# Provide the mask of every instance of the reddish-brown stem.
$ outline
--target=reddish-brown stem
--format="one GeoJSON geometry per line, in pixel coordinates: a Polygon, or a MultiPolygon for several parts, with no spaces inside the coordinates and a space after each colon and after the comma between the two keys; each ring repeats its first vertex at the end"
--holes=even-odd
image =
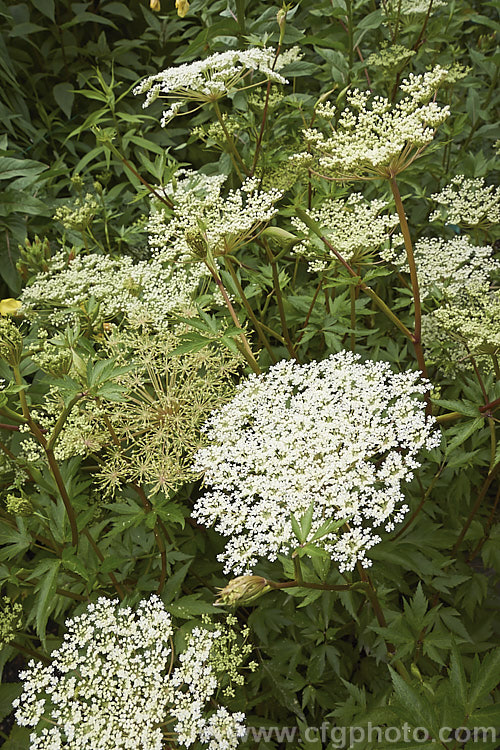
{"type": "Polygon", "coordinates": [[[484,534],[482,538],[478,543],[474,550],[470,554],[467,561],[468,562],[472,561],[478,554],[482,548],[489,536],[490,530],[494,520],[495,514],[496,509],[500,500],[500,488],[499,486],[496,496],[495,500],[486,525],[484,534]]]}
{"type": "MultiPolygon", "coordinates": [[[[104,556],[90,533],[86,527],[83,532],[101,563],[104,562],[104,556]]],[[[108,575],[119,597],[123,600],[125,595],[121,586],[117,580],[114,574],[110,571],[108,575]]]]}
{"type": "MultiPolygon", "coordinates": [[[[268,80],[266,91],[265,103],[264,106],[262,120],[258,137],[253,161],[250,172],[250,176],[253,176],[258,162],[267,120],[271,84],[271,80],[268,80]]],[[[272,69],[274,70],[275,65],[281,50],[281,41],[277,48],[272,69]]]]}
{"type": "Polygon", "coordinates": [[[316,289],[314,294],[308,311],[300,334],[296,342],[295,346],[297,347],[305,333],[310,318],[315,304],[322,287],[323,279],[321,279],[316,289]]]}
{"type": "Polygon", "coordinates": [[[496,475],[498,467],[495,467],[487,476],[480,491],[472,509],[465,523],[459,536],[452,549],[451,556],[455,556],[457,551],[461,544],[475,516],[478,511],[491,483],[496,475]]]}
{"type": "Polygon", "coordinates": [[[433,478],[429,486],[425,492],[420,503],[409,519],[399,531],[392,537],[391,541],[395,541],[403,534],[407,531],[407,530],[413,523],[419,514],[423,506],[428,498],[441,474],[444,468],[444,464],[443,464],[433,478]]]}
{"type": "Polygon", "coordinates": [[[482,412],[486,412],[491,411],[496,408],[500,406],[500,396],[499,398],[487,403],[486,402],[484,406],[480,406],[479,409],[482,412]]]}

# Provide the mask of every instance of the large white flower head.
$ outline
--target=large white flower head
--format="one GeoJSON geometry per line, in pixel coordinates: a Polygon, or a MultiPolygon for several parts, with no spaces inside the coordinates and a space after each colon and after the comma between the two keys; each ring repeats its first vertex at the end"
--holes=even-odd
{"type": "Polygon", "coordinates": [[[456,175],[440,192],[432,195],[431,199],[441,206],[430,215],[430,221],[444,220],[447,224],[454,224],[464,228],[468,228],[480,226],[484,228],[500,223],[500,189],[492,185],[488,186],[483,178],[468,178],[463,175],[456,175]]]}
{"type": "MultiPolygon", "coordinates": [[[[489,246],[474,246],[467,236],[458,236],[451,239],[433,238],[422,238],[416,242],[414,252],[419,282],[419,287],[422,298],[431,296],[433,292],[444,293],[450,298],[465,288],[488,288],[491,274],[500,270],[500,262],[493,258],[493,248],[489,246]]],[[[390,260],[402,271],[409,273],[409,268],[405,252],[392,259],[388,253],[381,253],[384,258],[390,260]]]]}
{"type": "Polygon", "coordinates": [[[163,112],[161,123],[163,127],[179,113],[185,103],[194,102],[197,108],[206,103],[217,101],[238,88],[243,80],[251,77],[252,84],[256,84],[255,77],[260,77],[259,83],[269,80],[284,84],[288,82],[278,71],[287,64],[300,55],[298,49],[291,50],[275,59],[277,54],[273,48],[250,48],[246,50],[236,49],[214,54],[205,59],[169,68],[144,80],[134,90],[135,94],[147,93],[143,107],[148,106],[159,97],[167,99],[170,103],[170,108],[163,112]]]}
{"type": "Polygon", "coordinates": [[[434,359],[444,371],[452,371],[456,369],[471,369],[471,354],[485,369],[491,369],[492,363],[500,354],[500,290],[490,290],[487,286],[479,287],[474,286],[470,288],[465,287],[446,304],[442,304],[431,313],[423,317],[423,339],[430,359],[434,359]]]}
{"type": "Polygon", "coordinates": [[[193,516],[228,538],[226,549],[219,559],[225,562],[225,571],[237,573],[250,572],[262,557],[274,561],[279,553],[289,553],[298,543],[294,540],[290,512],[299,519],[313,503],[312,535],[328,520],[345,520],[345,526],[321,541],[341,571],[353,569],[358,559],[364,567],[371,565],[365,553],[381,539],[376,530],[380,527],[390,530],[408,511],[401,490],[401,482],[411,479],[414,469],[420,465],[416,457],[419,449],[435,447],[439,442],[431,421],[425,418],[423,402],[417,397],[429,387],[416,372],[393,373],[388,363],[368,361],[363,363],[358,355],[343,351],[323,361],[302,365],[292,361],[281,361],[262,376],[252,376],[240,385],[233,400],[214,413],[206,426],[211,445],[200,450],[195,459],[196,469],[205,472],[205,483],[209,488],[196,504],[193,516]]]}
{"type": "Polygon", "coordinates": [[[257,178],[248,178],[238,190],[232,190],[224,197],[221,192],[227,176],[208,176],[188,170],[179,170],[174,185],[169,185],[166,191],[176,207],[174,216],[159,203],[153,204],[148,225],[150,247],[153,253],[162,253],[174,245],[183,256],[201,259],[234,253],[238,248],[254,239],[278,211],[274,204],[282,197],[283,192],[275,189],[260,191],[257,178]]]}
{"type": "Polygon", "coordinates": [[[232,714],[222,707],[215,713],[206,705],[218,688],[218,680],[209,660],[219,632],[196,627],[188,638],[187,646],[178,659],[178,666],[172,668],[171,648],[173,629],[170,617],[160,599],[154,595],[140,603],[135,611],[128,607],[118,608],[118,602],[102,598],[89,605],[85,613],[66,622],[67,629],[62,646],[52,653],[53,662],[48,666],[31,662],[20,677],[24,682],[24,692],[14,703],[18,725],[37,727],[30,737],[30,750],[54,750],[66,747],[77,750],[163,750],[167,739],[170,747],[188,747],[197,739],[210,748],[235,748],[244,732],[241,713],[232,714]],[[220,737],[220,744],[213,744],[220,737]]]}
{"type": "MultiPolygon", "coordinates": [[[[340,180],[369,179],[380,177],[392,177],[405,169],[418,157],[432,140],[436,129],[449,115],[449,107],[439,105],[433,98],[440,85],[460,75],[437,65],[433,70],[420,75],[411,74],[399,85],[405,96],[394,105],[388,98],[355,89],[347,93],[347,106],[341,113],[337,122],[331,121],[331,131],[326,135],[318,129],[308,129],[304,132],[306,143],[312,152],[312,157],[306,153],[294,156],[313,166],[315,157],[319,171],[340,180]]],[[[329,103],[317,106],[318,114],[329,119],[335,118],[336,110],[329,103]]]]}
{"type": "MultiPolygon", "coordinates": [[[[388,207],[386,201],[378,199],[367,202],[360,193],[354,193],[345,199],[325,198],[319,206],[308,212],[312,219],[322,227],[324,234],[332,245],[347,261],[355,264],[363,262],[374,250],[387,241],[399,222],[397,214],[384,213],[388,207]]],[[[320,271],[331,263],[334,259],[331,253],[325,252],[325,244],[314,235],[295,246],[294,252],[310,258],[310,270],[320,271]]],[[[300,219],[293,217],[290,222],[300,231],[307,233],[307,228],[300,219]]]]}

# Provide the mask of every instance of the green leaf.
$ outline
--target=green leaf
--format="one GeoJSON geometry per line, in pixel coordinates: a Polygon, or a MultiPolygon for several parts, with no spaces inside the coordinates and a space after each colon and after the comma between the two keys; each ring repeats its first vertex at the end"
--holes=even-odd
{"type": "Polygon", "coordinates": [[[433,404],[435,404],[451,411],[455,411],[470,417],[477,417],[479,414],[479,407],[471,401],[448,400],[440,399],[438,400],[433,400],[433,404]]]}
{"type": "Polygon", "coordinates": [[[74,93],[73,86],[66,82],[57,83],[53,88],[53,94],[56,102],[68,119],[70,119],[74,101],[74,93]]]}
{"type": "Polygon", "coordinates": [[[467,704],[467,713],[472,713],[488,695],[498,685],[500,672],[500,647],[484,656],[476,681],[475,679],[470,686],[469,696],[467,704]]]}
{"type": "Polygon", "coordinates": [[[21,727],[17,725],[14,725],[8,739],[5,742],[2,746],[5,750],[26,750],[30,745],[30,735],[32,731],[32,728],[21,727]]]}
{"type": "Polygon", "coordinates": [[[300,524],[301,528],[302,540],[304,542],[306,541],[311,529],[313,515],[315,504],[311,503],[307,510],[301,518],[300,524]]]}
{"type": "Polygon", "coordinates": [[[199,595],[194,594],[194,595],[185,596],[167,605],[166,608],[173,616],[180,617],[184,619],[188,619],[206,613],[219,613],[221,610],[213,605],[198,598],[199,595]]]}
{"type": "Polygon", "coordinates": [[[5,180],[11,180],[15,177],[31,177],[35,178],[42,172],[48,169],[47,166],[39,162],[28,159],[18,159],[10,157],[0,157],[0,179],[5,180]]]}
{"type": "Polygon", "coordinates": [[[346,523],[347,519],[342,519],[340,520],[329,520],[324,522],[310,539],[311,542],[321,539],[325,535],[333,533],[343,526],[346,523]]]}
{"type": "Polygon", "coordinates": [[[53,22],[55,22],[55,0],[32,0],[32,4],[44,15],[49,18],[53,22]]]}
{"type": "Polygon", "coordinates": [[[446,451],[446,456],[452,453],[455,449],[461,445],[476,431],[484,426],[484,417],[479,417],[461,426],[455,436],[447,446],[446,451]]]}
{"type": "Polygon", "coordinates": [[[13,709],[12,706],[12,701],[20,695],[22,691],[22,683],[18,682],[14,683],[4,683],[0,684],[0,721],[10,714],[13,709]]]}
{"type": "Polygon", "coordinates": [[[292,530],[299,543],[303,543],[304,541],[302,534],[301,527],[294,514],[290,512],[290,518],[291,522],[292,530]]]}
{"type": "Polygon", "coordinates": [[[8,526],[0,521],[0,560],[10,560],[19,554],[26,551],[31,546],[31,538],[26,528],[26,526],[22,518],[18,518],[17,523],[17,528],[12,528],[8,526]]]}
{"type": "Polygon", "coordinates": [[[0,199],[0,216],[6,217],[13,213],[17,213],[40,216],[49,216],[52,212],[50,208],[41,200],[25,192],[11,189],[2,192],[0,199]]]}
{"type": "Polygon", "coordinates": [[[451,655],[449,675],[451,684],[454,692],[454,699],[459,702],[460,706],[465,712],[467,703],[467,697],[468,693],[467,686],[467,682],[463,665],[456,643],[452,640],[451,645],[451,655]]]}
{"type": "Polygon", "coordinates": [[[55,604],[55,600],[54,596],[57,586],[58,575],[62,560],[56,559],[47,560],[47,571],[42,580],[37,586],[35,590],[38,594],[36,605],[36,631],[45,648],[46,642],[46,627],[49,616],[55,604]]]}

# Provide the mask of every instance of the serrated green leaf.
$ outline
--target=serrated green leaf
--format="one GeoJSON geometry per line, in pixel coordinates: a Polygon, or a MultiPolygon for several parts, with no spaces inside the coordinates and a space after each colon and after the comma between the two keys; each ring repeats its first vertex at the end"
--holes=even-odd
{"type": "Polygon", "coordinates": [[[476,431],[484,426],[484,418],[480,417],[472,420],[461,426],[451,441],[447,446],[446,451],[446,456],[452,453],[455,449],[461,445],[476,431]]]}
{"type": "Polygon", "coordinates": [[[0,721],[6,717],[13,710],[11,702],[21,694],[23,686],[19,681],[14,683],[4,683],[0,684],[0,721]]]}
{"type": "Polygon", "coordinates": [[[467,703],[468,690],[466,676],[461,657],[455,642],[451,641],[451,654],[449,674],[450,680],[454,693],[454,698],[465,712],[467,703]]]}
{"type": "Polygon", "coordinates": [[[471,681],[467,706],[467,713],[472,713],[498,684],[500,677],[500,647],[484,656],[479,673],[476,679],[471,681]]]}
{"type": "Polygon", "coordinates": [[[61,564],[61,560],[57,559],[52,559],[47,562],[47,569],[41,582],[37,585],[35,590],[38,595],[36,601],[36,628],[37,634],[44,646],[46,645],[46,634],[45,636],[46,625],[50,614],[55,604],[54,596],[57,586],[58,575],[61,564]]]}

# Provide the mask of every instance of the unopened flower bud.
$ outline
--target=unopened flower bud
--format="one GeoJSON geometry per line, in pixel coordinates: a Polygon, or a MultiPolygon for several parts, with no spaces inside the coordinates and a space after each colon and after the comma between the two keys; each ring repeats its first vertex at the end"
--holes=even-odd
{"type": "Polygon", "coordinates": [[[220,590],[219,598],[217,599],[216,604],[228,605],[231,606],[247,604],[253,601],[271,589],[264,577],[252,575],[244,575],[232,579],[226,587],[220,590]]]}
{"type": "Polygon", "coordinates": [[[286,7],[282,7],[278,12],[276,17],[278,25],[280,29],[280,33],[279,44],[282,43],[285,31],[287,11],[286,7]]]}
{"type": "Polygon", "coordinates": [[[186,15],[189,10],[190,5],[188,1],[189,0],[176,0],[175,5],[179,17],[182,18],[186,15]]]}

